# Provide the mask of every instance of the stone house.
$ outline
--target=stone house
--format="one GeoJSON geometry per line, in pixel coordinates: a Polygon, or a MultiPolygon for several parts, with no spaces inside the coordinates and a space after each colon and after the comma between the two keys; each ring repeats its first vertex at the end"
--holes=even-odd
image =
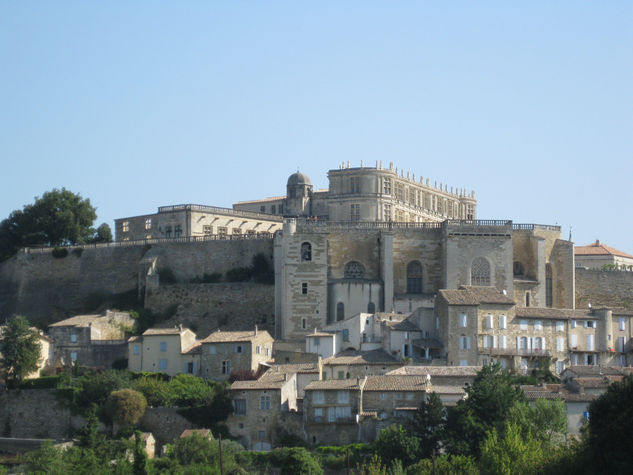
{"type": "Polygon", "coordinates": [[[234,436],[249,450],[269,450],[276,444],[280,431],[284,428],[280,420],[282,413],[297,412],[297,378],[295,373],[268,371],[257,380],[235,381],[230,387],[230,393],[234,409],[233,414],[229,416],[226,422],[230,432],[234,436]]]}
{"type": "Polygon", "coordinates": [[[574,246],[574,253],[576,266],[592,269],[601,269],[605,266],[613,266],[618,269],[633,270],[633,255],[620,251],[602,243],[598,239],[596,242],[585,246],[574,246]]]}
{"type": "Polygon", "coordinates": [[[323,379],[346,379],[376,375],[382,375],[403,365],[401,361],[381,348],[367,351],[346,350],[323,360],[323,379]]]}
{"type": "Polygon", "coordinates": [[[72,317],[49,325],[48,331],[53,345],[52,365],[62,365],[79,364],[83,366],[97,366],[110,367],[115,361],[127,358],[127,337],[135,325],[135,320],[126,312],[108,311],[104,314],[98,315],[84,315],[72,317]]]}
{"type": "Polygon", "coordinates": [[[171,376],[181,373],[188,373],[198,376],[200,372],[200,343],[196,339],[196,334],[190,330],[180,325],[172,328],[154,328],[146,330],[142,335],[131,337],[128,341],[129,352],[128,363],[128,368],[133,371],[163,372],[171,376]]]}
{"type": "Polygon", "coordinates": [[[438,386],[452,386],[462,388],[472,385],[478,373],[482,368],[482,366],[432,366],[406,365],[388,372],[386,375],[396,375],[429,376],[435,392],[438,386]]]}
{"type": "Polygon", "coordinates": [[[362,440],[361,428],[359,424],[362,407],[362,389],[366,379],[354,378],[352,379],[335,379],[310,382],[305,388],[304,407],[304,428],[308,442],[314,445],[332,445],[347,444],[355,441],[362,440]]]}
{"type": "Polygon", "coordinates": [[[202,377],[220,381],[227,380],[232,372],[245,371],[257,372],[261,364],[265,364],[272,360],[273,339],[267,331],[259,331],[256,326],[254,331],[216,331],[201,341],[200,364],[202,377]]]}
{"type": "Polygon", "coordinates": [[[292,375],[296,375],[295,379],[296,383],[297,404],[299,409],[303,400],[305,387],[313,381],[321,380],[323,367],[321,358],[315,363],[274,364],[263,374],[266,375],[271,376],[276,373],[292,375]]]}

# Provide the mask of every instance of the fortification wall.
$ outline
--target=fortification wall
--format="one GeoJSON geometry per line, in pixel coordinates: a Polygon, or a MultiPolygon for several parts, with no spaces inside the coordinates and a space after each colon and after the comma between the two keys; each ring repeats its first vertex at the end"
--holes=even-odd
{"type": "Polygon", "coordinates": [[[272,239],[251,240],[217,240],[194,242],[162,242],[149,245],[126,245],[122,243],[84,247],[80,252],[71,247],[67,256],[62,258],[53,257],[50,249],[33,251],[22,251],[12,258],[0,263],[0,321],[14,314],[21,314],[36,322],[47,323],[81,313],[94,310],[107,295],[128,293],[134,298],[140,281],[142,286],[147,268],[141,261],[148,258],[155,259],[157,268],[166,267],[171,269],[178,280],[185,282],[208,273],[224,273],[232,268],[251,265],[253,256],[261,252],[272,261],[272,239]]]}
{"type": "Polygon", "coordinates": [[[85,425],[85,418],[72,415],[69,409],[60,406],[55,398],[55,390],[43,389],[36,390],[16,390],[6,391],[0,394],[0,427],[3,436],[21,438],[54,439],[67,439],[85,425]]]}
{"type": "Polygon", "coordinates": [[[171,306],[176,307],[176,312],[163,326],[180,323],[194,330],[199,338],[203,338],[219,327],[225,331],[251,329],[257,324],[260,329],[267,330],[274,336],[274,286],[254,283],[220,283],[216,284],[184,284],[164,285],[146,292],[145,307],[164,315],[171,306]]]}
{"type": "Polygon", "coordinates": [[[576,268],[575,274],[576,278],[576,289],[575,296],[577,308],[587,308],[587,304],[591,303],[594,308],[601,306],[620,307],[633,305],[633,272],[621,271],[605,271],[594,269],[588,269],[576,268]]]}

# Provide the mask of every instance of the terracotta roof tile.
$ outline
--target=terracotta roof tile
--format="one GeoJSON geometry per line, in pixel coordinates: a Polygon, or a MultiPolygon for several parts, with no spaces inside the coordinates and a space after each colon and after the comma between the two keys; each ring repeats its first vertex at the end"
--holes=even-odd
{"type": "Polygon", "coordinates": [[[584,309],[563,309],[553,308],[531,307],[517,307],[515,312],[517,317],[528,318],[556,319],[585,318],[598,319],[598,317],[592,314],[591,311],[584,309]]]}
{"type": "Polygon", "coordinates": [[[395,369],[387,373],[387,375],[424,375],[428,374],[432,377],[456,377],[469,376],[474,377],[482,368],[482,366],[428,366],[408,365],[397,369],[395,369]]]}
{"type": "Polygon", "coordinates": [[[330,379],[332,380],[312,381],[305,387],[305,391],[316,390],[360,390],[360,385],[364,384],[364,380],[362,378],[360,382],[356,379],[344,379],[340,380],[336,379],[330,379]]]}
{"type": "Polygon", "coordinates": [[[364,391],[405,391],[409,392],[420,391],[425,392],[431,388],[426,376],[394,375],[384,375],[382,376],[369,376],[364,386],[364,391]]]}
{"type": "Polygon", "coordinates": [[[200,341],[203,343],[213,343],[232,342],[251,341],[260,336],[263,335],[267,336],[272,339],[266,330],[259,330],[256,336],[255,331],[219,331],[219,330],[200,341]]]}
{"type": "Polygon", "coordinates": [[[574,256],[601,255],[609,255],[621,257],[629,258],[633,259],[633,255],[628,254],[623,252],[604,244],[599,241],[595,241],[597,242],[584,246],[574,246],[574,256]]]}
{"type": "Polygon", "coordinates": [[[458,290],[443,289],[439,291],[440,295],[451,305],[468,305],[495,304],[514,305],[514,300],[497,289],[493,287],[465,286],[461,286],[458,290]]]}
{"type": "Polygon", "coordinates": [[[280,389],[289,382],[292,378],[285,373],[271,373],[269,371],[256,380],[236,381],[230,385],[230,390],[250,390],[273,389],[280,389]]]}
{"type": "Polygon", "coordinates": [[[375,350],[366,351],[352,350],[346,350],[323,360],[323,365],[354,365],[377,364],[402,364],[401,362],[383,349],[377,349],[375,350]]]}

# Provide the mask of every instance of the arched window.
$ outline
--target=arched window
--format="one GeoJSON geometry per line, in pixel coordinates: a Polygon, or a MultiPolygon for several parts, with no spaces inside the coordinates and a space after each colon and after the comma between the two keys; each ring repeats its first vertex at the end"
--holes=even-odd
{"type": "Polygon", "coordinates": [[[311,245],[309,242],[305,242],[301,244],[301,261],[311,261],[311,245]]]}
{"type": "Polygon", "coordinates": [[[543,348],[542,339],[541,337],[538,337],[534,338],[534,349],[537,350],[542,350],[543,348]]]}
{"type": "Polygon", "coordinates": [[[523,277],[525,274],[524,267],[522,263],[518,261],[514,261],[513,266],[513,273],[514,277],[523,277]]]}
{"type": "Polygon", "coordinates": [[[371,314],[374,314],[375,312],[375,304],[373,302],[369,302],[367,309],[367,312],[371,314]]]}
{"type": "Polygon", "coordinates": [[[422,294],[422,267],[420,261],[411,261],[407,266],[407,293],[414,294],[422,294]]]}
{"type": "Polygon", "coordinates": [[[340,302],[338,303],[337,304],[336,311],[337,321],[344,320],[344,303],[340,302]]]}
{"type": "Polygon", "coordinates": [[[473,260],[471,268],[471,285],[476,286],[491,286],[490,271],[490,265],[487,259],[482,257],[478,257],[473,260]]]}
{"type": "Polygon", "coordinates": [[[344,277],[347,279],[363,279],[365,271],[363,265],[355,261],[351,261],[346,264],[344,272],[344,277]]]}
{"type": "Polygon", "coordinates": [[[546,278],[545,282],[546,286],[545,290],[546,294],[546,307],[553,307],[553,294],[552,273],[552,269],[551,264],[546,264],[546,278]]]}

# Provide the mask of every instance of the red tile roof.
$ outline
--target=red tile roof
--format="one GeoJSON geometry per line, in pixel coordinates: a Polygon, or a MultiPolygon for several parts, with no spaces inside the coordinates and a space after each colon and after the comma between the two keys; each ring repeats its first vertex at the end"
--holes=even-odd
{"type": "Polygon", "coordinates": [[[628,254],[623,252],[604,244],[597,240],[596,242],[585,246],[575,246],[574,251],[574,256],[599,255],[609,255],[629,258],[633,259],[633,255],[628,254]]]}

